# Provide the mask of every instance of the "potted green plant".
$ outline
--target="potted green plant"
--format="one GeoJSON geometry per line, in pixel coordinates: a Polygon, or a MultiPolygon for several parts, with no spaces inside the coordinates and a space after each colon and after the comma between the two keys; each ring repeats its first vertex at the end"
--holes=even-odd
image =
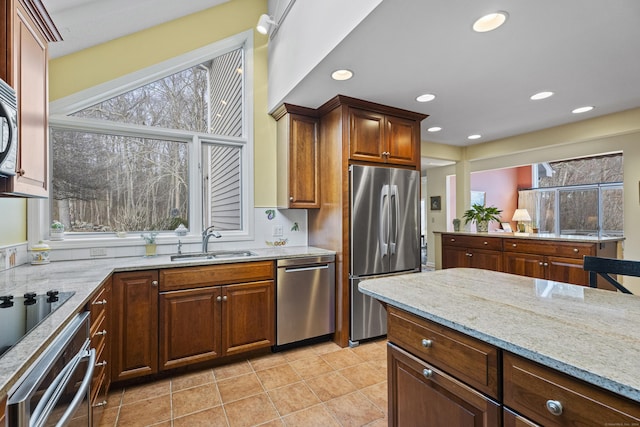
{"type": "Polygon", "coordinates": [[[476,230],[479,232],[487,232],[489,222],[494,221],[500,221],[501,210],[494,206],[485,207],[484,205],[474,204],[470,209],[465,211],[463,217],[465,220],[465,224],[471,222],[476,224],[476,230]]]}
{"type": "Polygon", "coordinates": [[[63,240],[64,238],[64,225],[60,222],[56,220],[54,220],[50,226],[50,240],[63,240]]]}
{"type": "Polygon", "coordinates": [[[141,236],[145,241],[145,256],[148,257],[155,256],[156,254],[156,238],[158,234],[159,233],[153,232],[151,232],[147,234],[142,233],[141,236]]]}

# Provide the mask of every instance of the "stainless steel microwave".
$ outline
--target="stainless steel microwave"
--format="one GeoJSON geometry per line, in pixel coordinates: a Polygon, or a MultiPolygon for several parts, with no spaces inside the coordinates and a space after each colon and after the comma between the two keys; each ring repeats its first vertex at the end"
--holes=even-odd
{"type": "Polygon", "coordinates": [[[12,176],[16,174],[16,166],[18,146],[17,99],[15,90],[0,78],[0,176],[12,176]]]}

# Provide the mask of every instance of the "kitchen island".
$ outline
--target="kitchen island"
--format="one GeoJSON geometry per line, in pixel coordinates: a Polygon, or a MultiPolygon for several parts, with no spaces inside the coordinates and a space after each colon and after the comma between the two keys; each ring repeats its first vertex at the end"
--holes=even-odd
{"type": "Polygon", "coordinates": [[[389,324],[389,418],[392,426],[417,416],[443,421],[457,414],[481,425],[522,425],[567,425],[579,419],[578,425],[639,425],[640,419],[640,315],[640,297],[614,292],[478,269],[454,268],[431,272],[367,280],[360,283],[359,290],[387,304],[389,324]],[[447,406],[445,419],[431,413],[447,406]]]}

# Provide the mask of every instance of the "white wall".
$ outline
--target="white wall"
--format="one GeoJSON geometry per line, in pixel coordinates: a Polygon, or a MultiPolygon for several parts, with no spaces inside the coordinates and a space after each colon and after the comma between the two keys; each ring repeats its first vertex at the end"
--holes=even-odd
{"type": "MultiPolygon", "coordinates": [[[[297,0],[269,43],[268,90],[268,110],[270,111],[279,106],[286,95],[344,39],[382,0],[333,0],[311,1],[297,0]]],[[[284,5],[278,5],[278,9],[282,9],[284,5]]]]}

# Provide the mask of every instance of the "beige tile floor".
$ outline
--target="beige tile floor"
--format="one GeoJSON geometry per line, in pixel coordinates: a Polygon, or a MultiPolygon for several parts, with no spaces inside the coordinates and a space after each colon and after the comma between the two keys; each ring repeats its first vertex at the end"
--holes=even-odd
{"type": "Polygon", "coordinates": [[[331,342],[327,342],[262,356],[219,367],[187,373],[145,384],[123,388],[114,388],[110,393],[100,426],[190,426],[301,426],[305,427],[322,426],[387,426],[387,395],[386,340],[377,340],[352,348],[342,348],[331,342]]]}

